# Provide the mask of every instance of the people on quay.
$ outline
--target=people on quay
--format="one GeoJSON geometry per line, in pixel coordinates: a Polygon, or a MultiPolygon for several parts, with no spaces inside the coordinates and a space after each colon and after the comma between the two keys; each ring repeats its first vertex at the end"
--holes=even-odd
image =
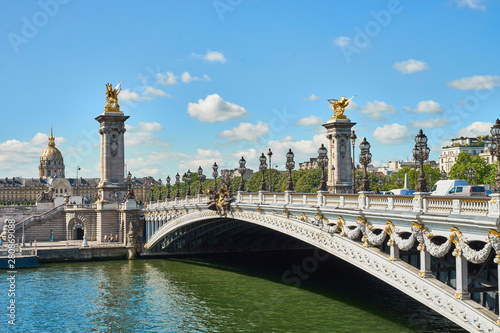
{"type": "Polygon", "coordinates": [[[118,234],[116,234],[115,237],[115,242],[118,242],[118,234]]]}
{"type": "Polygon", "coordinates": [[[111,244],[112,238],[114,237],[110,236],[108,239],[108,244],[111,244]]]}
{"type": "Polygon", "coordinates": [[[108,238],[107,234],[105,234],[104,237],[104,242],[106,242],[108,238]]]}
{"type": "Polygon", "coordinates": [[[37,247],[37,241],[35,238],[34,242],[34,246],[37,247]]]}

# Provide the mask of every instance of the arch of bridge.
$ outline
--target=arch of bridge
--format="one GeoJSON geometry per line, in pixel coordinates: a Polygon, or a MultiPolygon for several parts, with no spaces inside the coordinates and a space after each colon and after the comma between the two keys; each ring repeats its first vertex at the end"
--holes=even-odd
{"type": "MultiPolygon", "coordinates": [[[[358,215],[355,228],[350,227],[341,215],[336,221],[330,221],[321,214],[317,214],[312,218],[303,213],[295,216],[288,213],[280,214],[258,210],[243,210],[239,207],[226,217],[255,224],[275,230],[310,244],[342,259],[360,268],[400,290],[465,328],[479,332],[498,331],[495,315],[484,309],[478,309],[477,303],[472,300],[460,299],[454,289],[435,279],[426,278],[417,268],[409,265],[402,265],[400,261],[394,261],[386,254],[370,249],[369,245],[381,245],[388,235],[390,246],[396,245],[403,250],[409,250],[415,242],[420,243],[420,250],[427,249],[434,256],[441,257],[448,253],[454,244],[456,255],[466,257],[468,261],[477,263],[486,261],[492,249],[500,252],[500,239],[498,234],[490,233],[488,242],[484,243],[484,238],[474,237],[476,241],[483,241],[484,245],[482,250],[476,251],[469,247],[465,238],[458,229],[452,228],[451,232],[439,231],[434,235],[421,225],[414,223],[408,227],[397,228],[388,221],[380,233],[374,233],[372,227],[358,215]],[[446,242],[439,246],[432,243],[432,237],[443,236],[447,238],[446,242]],[[410,233],[410,238],[402,239],[401,233],[410,233]],[[363,243],[353,241],[362,235],[363,243]]],[[[169,234],[182,227],[200,221],[222,217],[217,212],[200,209],[188,212],[188,209],[173,209],[145,213],[145,221],[158,221],[163,224],[149,240],[145,247],[151,248],[169,234]]]]}

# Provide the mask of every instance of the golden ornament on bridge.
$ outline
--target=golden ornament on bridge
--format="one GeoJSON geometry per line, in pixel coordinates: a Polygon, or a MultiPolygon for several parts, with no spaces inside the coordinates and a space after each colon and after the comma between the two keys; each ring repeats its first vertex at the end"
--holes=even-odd
{"type": "Polygon", "coordinates": [[[357,95],[355,95],[348,99],[344,96],[339,100],[335,99],[327,99],[327,100],[332,106],[332,108],[334,112],[334,114],[331,119],[335,120],[338,119],[347,120],[347,118],[344,114],[345,109],[349,104],[350,100],[351,100],[357,95]]]}
{"type": "Polygon", "coordinates": [[[120,107],[118,103],[118,94],[119,94],[121,90],[120,86],[123,81],[121,81],[113,90],[112,84],[108,83],[106,85],[107,90],[106,93],[106,104],[104,108],[106,112],[121,112],[120,107]]]}

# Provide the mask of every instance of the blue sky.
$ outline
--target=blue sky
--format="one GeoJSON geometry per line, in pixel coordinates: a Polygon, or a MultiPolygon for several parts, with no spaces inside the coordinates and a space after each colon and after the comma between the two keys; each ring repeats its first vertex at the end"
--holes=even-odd
{"type": "Polygon", "coordinates": [[[428,136],[432,159],[437,159],[441,146],[454,137],[485,135],[497,117],[500,104],[499,31],[500,5],[498,1],[465,0],[443,1],[249,1],[245,0],[183,1],[75,1],[68,0],[6,1],[0,2],[0,75],[2,130],[0,134],[0,177],[37,177],[40,154],[47,145],[51,125],[65,160],[67,176],[74,177],[79,164],[82,177],[99,177],[99,141],[97,116],[102,113],[105,102],[105,84],[124,81],[119,98],[122,111],[127,115],[126,158],[127,168],[136,176],[164,177],[202,166],[206,171],[215,161],[222,168],[234,168],[242,155],[246,158],[248,167],[256,169],[259,155],[271,148],[274,162],[282,169],[289,147],[296,153],[296,163],[315,157],[322,142],[326,142],[324,124],[333,114],[326,99],[357,95],[346,114],[355,123],[358,140],[365,136],[371,144],[374,163],[379,165],[411,157],[415,136],[421,127],[428,136]]]}

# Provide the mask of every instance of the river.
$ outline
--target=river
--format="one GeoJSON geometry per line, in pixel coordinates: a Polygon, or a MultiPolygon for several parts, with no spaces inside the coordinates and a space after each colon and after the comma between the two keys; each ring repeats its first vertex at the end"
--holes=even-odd
{"type": "MultiPolygon", "coordinates": [[[[37,269],[19,270],[16,275],[16,326],[8,325],[7,320],[0,326],[14,332],[373,332],[464,332],[460,328],[407,296],[338,259],[307,251],[282,254],[254,254],[196,259],[155,259],[128,261],[111,261],[43,264],[37,269]]],[[[7,294],[8,286],[3,278],[1,286],[7,294]]],[[[9,301],[4,297],[2,301],[5,309],[9,301]]]]}

